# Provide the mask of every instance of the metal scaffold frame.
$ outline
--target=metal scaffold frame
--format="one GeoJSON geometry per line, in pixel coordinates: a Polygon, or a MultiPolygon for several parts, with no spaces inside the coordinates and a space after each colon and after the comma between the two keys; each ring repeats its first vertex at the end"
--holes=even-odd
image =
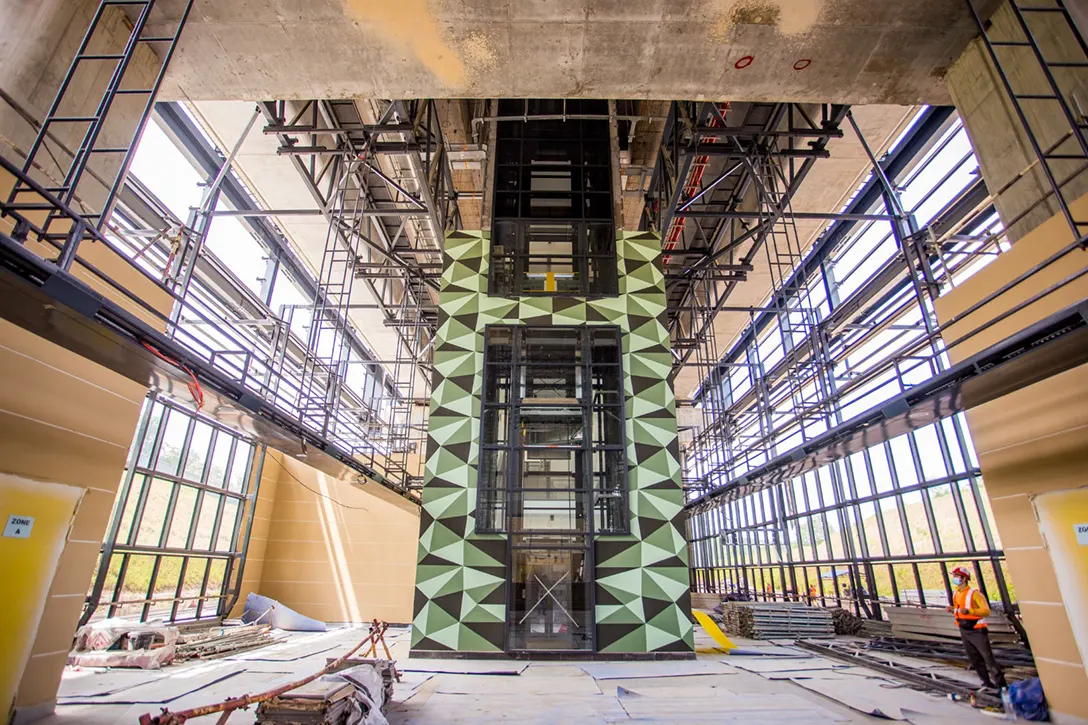
{"type": "MultiPolygon", "coordinates": [[[[153,88],[128,143],[107,150],[125,157],[110,184],[85,162],[97,137],[91,130],[74,152],[49,130],[67,116],[42,123],[35,146],[22,165],[3,157],[0,163],[16,180],[15,193],[0,205],[0,214],[13,220],[13,234],[0,236],[6,317],[126,376],[198,408],[250,436],[342,478],[377,481],[415,502],[424,443],[430,346],[436,322],[434,302],[444,233],[460,224],[450,167],[432,101],[386,101],[362,110],[353,100],[295,104],[262,103],[230,151],[217,149],[182,107],[172,103],[152,107],[153,88]],[[276,219],[296,211],[261,209],[234,166],[236,154],[261,117],[309,182],[317,206],[299,212],[323,214],[330,224],[325,258],[316,280],[290,246],[276,219]],[[146,188],[125,174],[152,109],[205,179],[202,202],[186,219],[178,219],[146,188]],[[262,290],[252,290],[207,248],[207,236],[216,216],[237,216],[269,255],[262,290]],[[362,341],[356,311],[379,309],[385,326],[396,330],[397,348],[390,360],[382,360],[362,341]],[[315,302],[272,309],[272,287],[282,272],[315,302]],[[50,188],[51,173],[41,160],[59,150],[73,159],[73,182],[50,188]],[[75,189],[82,173],[107,188],[101,211],[75,189]],[[352,295],[356,278],[371,297],[363,302],[352,295]],[[297,144],[305,132],[309,146],[297,144]],[[370,112],[376,123],[361,121],[370,112]]],[[[79,66],[107,54],[122,74],[142,44],[167,42],[165,38],[144,37],[140,25],[122,49],[89,57],[81,49],[53,107],[65,108],[69,82],[79,66]]],[[[104,123],[117,97],[137,92],[111,76],[91,125],[104,123]]],[[[103,0],[86,36],[93,37],[100,16],[118,2],[103,0]]],[[[170,56],[167,51],[156,78],[156,90],[170,56]]],[[[183,15],[169,48],[183,29],[183,15]]]]}
{"type": "MultiPolygon", "coordinates": [[[[882,604],[944,604],[949,590],[948,571],[953,562],[966,562],[1010,613],[1015,608],[1003,566],[1003,556],[988,517],[981,476],[960,411],[1018,388],[1065,366],[1043,361],[1043,345],[1061,337],[1067,351],[1052,347],[1046,355],[1084,360],[1088,310],[1068,309],[957,366],[948,364],[946,349],[974,336],[992,322],[945,341],[931,305],[939,294],[1008,246],[983,180],[963,180],[977,166],[962,129],[947,109],[928,109],[906,137],[883,161],[876,158],[849,114],[845,116],[872,162],[873,174],[809,253],[795,259],[795,245],[765,244],[775,285],[768,305],[750,312],[752,323],[724,357],[708,336],[696,360],[710,368],[696,399],[703,419],[684,446],[694,589],[767,599],[806,597],[851,608],[859,614],[880,618],[882,604]],[[905,207],[901,195],[921,177],[932,186],[905,207]],[[956,191],[938,212],[929,203],[946,184],[956,191]],[[983,381],[983,372],[1002,366],[1011,372],[983,381]],[[927,221],[919,226],[914,212],[926,207],[927,221]],[[1024,364],[1024,353],[1040,355],[1032,364],[1024,364]],[[952,144],[968,151],[945,151],[952,144]]],[[[1074,244],[947,322],[943,330],[1078,246],[1074,244]]],[[[759,202],[772,211],[783,206],[764,182],[759,202]]],[[[999,316],[997,322],[1041,297],[1036,295],[999,316]]],[[[1082,275],[1077,273],[1039,294],[1047,294],[1082,275]]]]}

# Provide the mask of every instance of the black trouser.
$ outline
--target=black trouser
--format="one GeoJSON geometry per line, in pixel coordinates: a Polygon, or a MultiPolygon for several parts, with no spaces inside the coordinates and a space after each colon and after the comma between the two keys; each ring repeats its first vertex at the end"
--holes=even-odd
{"type": "Polygon", "coordinates": [[[965,629],[961,624],[960,633],[967,655],[969,667],[976,672],[986,687],[1005,687],[1006,683],[1003,673],[994,656],[990,645],[987,628],[965,629]]]}

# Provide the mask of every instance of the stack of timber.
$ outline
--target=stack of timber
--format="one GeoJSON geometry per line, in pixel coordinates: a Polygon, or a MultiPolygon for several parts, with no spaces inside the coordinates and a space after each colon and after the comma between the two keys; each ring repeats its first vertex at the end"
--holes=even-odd
{"type": "Polygon", "coordinates": [[[865,624],[865,620],[844,609],[839,607],[835,607],[830,609],[834,625],[834,632],[838,635],[858,635],[863,631],[865,624]]]}
{"type": "Polygon", "coordinates": [[[231,624],[225,623],[203,628],[186,628],[179,637],[175,657],[177,661],[214,659],[286,641],[271,634],[270,625],[254,624],[231,624]]]}
{"type": "Polygon", "coordinates": [[[722,624],[729,634],[756,639],[794,638],[798,637],[815,638],[832,637],[835,633],[832,615],[829,610],[797,603],[781,602],[724,602],[722,610],[722,624]]]}
{"type": "Polygon", "coordinates": [[[892,632],[892,627],[890,623],[884,620],[866,619],[863,623],[861,634],[866,637],[872,638],[877,637],[890,637],[892,632]]]}
{"type": "Polygon", "coordinates": [[[282,725],[341,725],[346,722],[350,713],[353,694],[355,689],[352,684],[336,677],[335,680],[320,679],[264,702],[258,705],[256,723],[274,723],[282,725]]]}
{"type": "MultiPolygon", "coordinates": [[[[896,638],[936,642],[960,642],[959,629],[954,617],[942,608],[926,608],[899,606],[885,607],[885,613],[891,625],[891,636],[896,638]]],[[[995,646],[1014,645],[1019,643],[1019,635],[1000,612],[995,611],[987,620],[991,643],[995,646]]]]}

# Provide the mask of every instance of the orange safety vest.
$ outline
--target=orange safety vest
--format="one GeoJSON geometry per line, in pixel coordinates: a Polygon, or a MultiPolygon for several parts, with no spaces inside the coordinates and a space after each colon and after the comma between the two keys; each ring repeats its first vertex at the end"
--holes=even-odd
{"type": "Polygon", "coordinates": [[[953,593],[953,606],[955,610],[955,618],[957,622],[968,621],[975,621],[974,628],[987,628],[988,624],[984,618],[977,615],[962,614],[959,610],[963,608],[972,609],[974,595],[978,592],[972,588],[968,588],[964,590],[958,590],[953,593]]]}

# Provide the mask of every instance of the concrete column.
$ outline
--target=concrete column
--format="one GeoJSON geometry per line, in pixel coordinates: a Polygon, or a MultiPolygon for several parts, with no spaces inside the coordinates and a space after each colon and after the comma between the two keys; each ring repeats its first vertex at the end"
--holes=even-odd
{"type": "MultiPolygon", "coordinates": [[[[1036,159],[1033,149],[985,47],[980,39],[975,39],[949,70],[946,77],[950,93],[973,145],[987,186],[993,194],[1011,183],[995,200],[998,212],[1008,228],[1010,241],[1015,241],[1059,210],[1052,196],[1036,205],[1051,190],[1039,165],[1027,169],[1036,159]],[[1019,221],[1013,221],[1034,205],[1019,221]]],[[[1011,83],[1018,94],[1048,94],[1053,93],[1030,47],[998,47],[997,52],[1011,83]]],[[[1065,21],[1053,13],[1034,13],[1027,19],[1047,60],[1080,60],[1081,52],[1065,21]]],[[[1037,140],[1044,149],[1057,142],[1070,128],[1055,101],[1025,99],[1021,102],[1037,140]]],[[[1088,114],[1088,75],[1080,69],[1058,68],[1054,72],[1073,106],[1088,114]]],[[[1021,40],[1023,35],[1009,5],[1004,3],[991,18],[990,37],[999,40],[1021,40]]],[[[1066,199],[1073,200],[1088,191],[1088,173],[1081,173],[1064,187],[1066,199]]],[[[1075,160],[1052,162],[1055,175],[1061,179],[1074,173],[1083,162],[1075,160]]],[[[1081,152],[1074,139],[1068,139],[1058,148],[1058,152],[1081,152]]]]}
{"type": "MultiPolygon", "coordinates": [[[[1087,549],[1075,545],[1072,525],[1055,522],[1055,509],[1088,523],[1088,493],[1083,472],[1088,468],[1088,366],[1082,366],[970,411],[966,416],[980,463],[1009,572],[1054,722],[1088,723],[1088,630],[1080,624],[1087,615],[1083,604],[1088,585],[1087,549]]],[[[976,39],[947,73],[949,88],[970,137],[991,194],[1007,186],[994,201],[1009,234],[1013,249],[938,300],[935,308],[942,325],[1062,250],[1069,249],[1074,237],[1037,165],[1018,177],[1036,156],[984,47],[976,39]]],[[[1088,253],[1076,248],[944,331],[945,341],[953,341],[1088,266],[1088,253]]],[[[1063,286],[949,351],[953,361],[961,361],[1057,311],[1088,298],[1087,275],[1063,286]]],[[[1017,93],[1051,93],[1037,61],[1028,48],[1004,48],[997,51],[1017,93]]],[[[1028,100],[1024,102],[1029,122],[1044,149],[1070,130],[1056,102],[1028,100]]],[[[1037,14],[1030,19],[1048,60],[1077,59],[1074,35],[1056,25],[1056,18],[1037,14]]],[[[1088,219],[1088,174],[1081,174],[1064,188],[1076,219],[1088,219]]],[[[1004,4],[992,18],[993,38],[1020,39],[1011,10],[1004,4]]],[[[1088,111],[1088,87],[1063,74],[1066,91],[1088,111]]],[[[1070,166],[1055,165],[1059,175],[1068,175],[1070,166]]],[[[1071,138],[1062,149],[1072,151],[1075,143],[1071,138]]]]}
{"type": "MultiPolygon", "coordinates": [[[[21,166],[38,131],[34,124],[45,117],[98,5],[98,0],[0,0],[0,86],[6,98],[0,99],[0,153],[21,166]]],[[[87,127],[82,124],[56,124],[51,130],[57,138],[48,142],[48,149],[36,157],[35,179],[47,186],[58,186],[87,127]]],[[[112,61],[89,61],[82,64],[69,87],[62,113],[74,115],[90,114],[98,105],[115,65],[112,61]]],[[[114,101],[99,141],[101,147],[127,147],[132,139],[146,101],[146,95],[122,95],[114,101]]],[[[128,38],[133,24],[119,5],[107,9],[88,51],[95,53],[118,53],[128,38]]],[[[161,64],[150,45],[139,44],[125,77],[124,88],[146,88],[152,84],[161,64]]],[[[78,188],[78,200],[74,208],[89,213],[98,211],[109,189],[89,172],[78,188]]],[[[87,169],[111,184],[124,157],[119,154],[103,154],[93,157],[87,169]]],[[[6,199],[8,186],[1,187],[6,199]]]]}

